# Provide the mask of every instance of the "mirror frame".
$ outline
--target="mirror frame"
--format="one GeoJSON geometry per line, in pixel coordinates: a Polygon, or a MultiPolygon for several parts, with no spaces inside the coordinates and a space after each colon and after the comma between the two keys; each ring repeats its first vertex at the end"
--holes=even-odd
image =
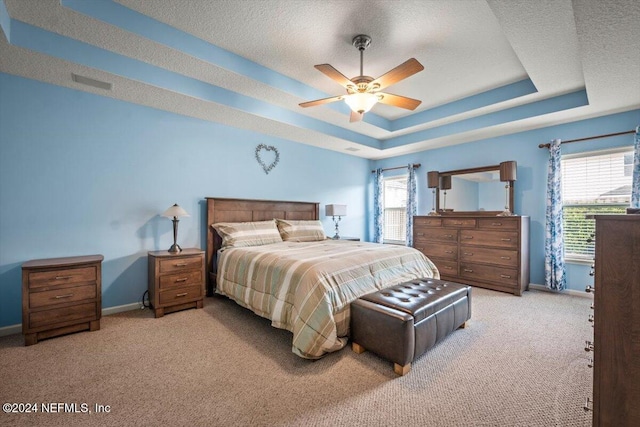
{"type": "MultiPolygon", "coordinates": [[[[436,188],[436,212],[444,216],[496,216],[503,211],[450,211],[442,212],[440,209],[440,187],[436,188]]],[[[460,175],[470,173],[494,171],[500,171],[500,164],[488,166],[480,167],[439,172],[439,177],[460,175]]],[[[515,181],[513,181],[510,186],[509,191],[509,209],[513,214],[514,210],[514,193],[515,181]]]]}

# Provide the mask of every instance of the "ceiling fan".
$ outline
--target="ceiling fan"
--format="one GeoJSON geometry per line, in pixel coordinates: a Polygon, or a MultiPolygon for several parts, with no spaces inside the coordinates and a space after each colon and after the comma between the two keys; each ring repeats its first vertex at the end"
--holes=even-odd
{"type": "Polygon", "coordinates": [[[371,109],[378,102],[406,109],[413,110],[419,106],[422,101],[402,96],[379,91],[423,70],[424,66],[414,58],[410,59],[376,79],[363,75],[363,52],[371,43],[371,37],[364,35],[359,35],[353,38],[352,43],[360,52],[360,75],[349,79],[329,64],[315,65],[315,68],[344,87],[348,94],[300,103],[300,107],[309,107],[344,100],[351,109],[350,122],[361,121],[365,113],[371,109]]]}

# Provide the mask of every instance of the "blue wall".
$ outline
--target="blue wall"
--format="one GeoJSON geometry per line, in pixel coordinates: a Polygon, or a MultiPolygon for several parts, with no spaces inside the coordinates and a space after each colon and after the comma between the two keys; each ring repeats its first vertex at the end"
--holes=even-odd
{"type": "Polygon", "coordinates": [[[348,216],[340,222],[341,234],[366,238],[366,188],[370,178],[370,161],[351,156],[87,93],[0,73],[0,327],[21,323],[21,263],[33,259],[99,253],[105,256],[103,267],[103,308],[138,302],[147,286],[147,251],[168,248],[172,242],[172,221],[158,215],[175,202],[179,204],[192,216],[181,220],[178,240],[182,247],[206,247],[204,196],[311,201],[321,203],[321,218],[328,234],[334,231],[330,218],[324,218],[324,205],[330,203],[348,204],[348,216]],[[267,176],[254,157],[255,147],[261,143],[277,146],[281,161],[267,176]]]}
{"type": "MultiPolygon", "coordinates": [[[[444,171],[492,165],[509,160],[516,160],[518,164],[517,181],[515,185],[515,214],[531,216],[531,239],[530,244],[531,258],[531,284],[544,284],[544,238],[546,191],[546,181],[548,150],[538,148],[538,144],[548,142],[552,139],[559,138],[566,140],[631,130],[640,124],[640,109],[629,112],[540,129],[433,150],[376,161],[373,167],[391,167],[411,163],[422,163],[418,177],[417,187],[418,197],[418,215],[427,215],[432,208],[432,193],[427,187],[426,175],[428,171],[435,170],[444,171]]],[[[563,145],[562,150],[563,154],[583,152],[623,146],[633,147],[633,134],[563,145]]],[[[568,284],[569,289],[582,290],[594,281],[588,275],[588,266],[570,263],[567,268],[568,284]]]]}

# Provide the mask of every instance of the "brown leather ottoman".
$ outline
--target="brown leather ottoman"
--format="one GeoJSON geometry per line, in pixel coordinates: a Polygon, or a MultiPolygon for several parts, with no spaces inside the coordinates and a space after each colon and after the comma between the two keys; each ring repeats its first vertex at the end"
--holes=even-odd
{"type": "Polygon", "coordinates": [[[410,281],[363,296],[351,304],[351,323],[350,330],[353,351],[360,353],[369,350],[394,363],[394,371],[401,376],[408,373],[414,360],[458,328],[464,328],[471,315],[471,286],[437,279],[425,278],[410,281]]]}

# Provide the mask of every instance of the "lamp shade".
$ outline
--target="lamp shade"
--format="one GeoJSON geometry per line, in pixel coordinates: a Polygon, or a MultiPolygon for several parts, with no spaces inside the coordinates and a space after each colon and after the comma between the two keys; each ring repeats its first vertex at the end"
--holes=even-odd
{"type": "Polygon", "coordinates": [[[335,204],[330,204],[325,206],[325,212],[326,216],[346,216],[347,209],[347,205],[335,204]]]}
{"type": "Polygon", "coordinates": [[[442,176],[441,177],[441,183],[440,181],[441,186],[440,188],[444,189],[442,190],[447,190],[451,189],[451,183],[452,183],[450,175],[444,175],[442,176]]]}
{"type": "Polygon", "coordinates": [[[439,175],[438,171],[429,171],[427,174],[427,178],[428,188],[438,188],[439,184],[439,175]]]}
{"type": "Polygon", "coordinates": [[[348,104],[352,111],[362,114],[367,112],[378,102],[378,98],[375,94],[371,93],[364,92],[360,92],[349,95],[344,98],[345,102],[348,104]]]}
{"type": "Polygon", "coordinates": [[[517,161],[506,161],[499,164],[500,174],[500,181],[504,182],[513,181],[517,180],[517,161]]]}
{"type": "Polygon", "coordinates": [[[162,216],[171,218],[174,217],[189,217],[190,215],[182,208],[177,204],[174,204],[165,211],[162,215],[162,216]]]}

